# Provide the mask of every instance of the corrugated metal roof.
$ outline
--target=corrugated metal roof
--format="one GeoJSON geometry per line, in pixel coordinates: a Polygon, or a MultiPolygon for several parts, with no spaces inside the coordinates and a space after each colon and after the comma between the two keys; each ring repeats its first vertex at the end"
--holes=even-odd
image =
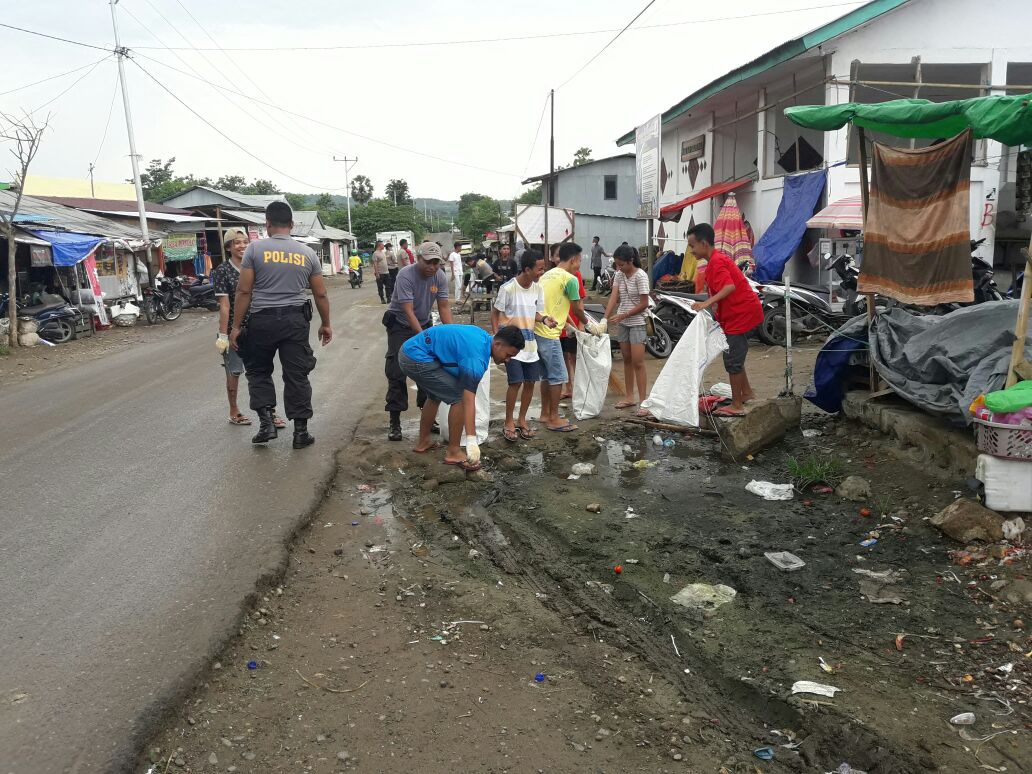
{"type": "MultiPolygon", "coordinates": [[[[622,153],[600,159],[594,159],[579,165],[575,165],[556,170],[556,175],[575,169],[581,169],[590,165],[612,160],[626,158],[635,159],[635,153],[622,153]]],[[[522,181],[522,185],[545,180],[550,176],[548,172],[543,174],[528,178],[522,181]]]]}
{"type": "Polygon", "coordinates": [[[354,237],[350,232],[325,225],[322,229],[316,228],[312,230],[311,235],[317,238],[335,241],[354,241],[354,237]]]}
{"type": "MultiPolygon", "coordinates": [[[[206,191],[235,202],[240,206],[264,209],[270,203],[274,201],[286,201],[284,194],[260,195],[253,195],[217,189],[210,186],[197,185],[185,190],[163,200],[170,201],[196,190],[206,191]]],[[[211,201],[212,205],[222,203],[211,201]]]]}
{"type": "MultiPolygon", "coordinates": [[[[142,232],[136,227],[125,225],[103,217],[31,196],[23,196],[19,207],[18,224],[37,224],[42,228],[68,231],[105,237],[111,239],[142,241],[142,232]]],[[[14,192],[7,190],[0,190],[0,209],[9,212],[13,209],[16,197],[14,192]]],[[[164,232],[151,230],[150,235],[152,240],[163,238],[164,232]]]]}
{"type": "MultiPolygon", "coordinates": [[[[731,71],[691,94],[683,100],[667,109],[662,115],[662,123],[666,124],[711,97],[732,86],[755,76],[823,44],[905,4],[911,0],[875,0],[842,16],[802,36],[786,42],[748,63],[731,71]]],[[[635,128],[615,141],[620,146],[635,142],[635,128]]]]}
{"type": "Polygon", "coordinates": [[[264,213],[259,213],[243,210],[222,210],[223,215],[257,225],[265,225],[266,221],[264,213]]]}
{"type": "Polygon", "coordinates": [[[319,214],[317,210],[304,211],[304,210],[293,211],[293,217],[294,227],[291,233],[292,236],[307,236],[311,234],[314,228],[323,228],[319,214]]]}
{"type": "MultiPolygon", "coordinates": [[[[130,211],[136,213],[136,201],[128,202],[124,200],[54,196],[35,196],[34,198],[51,202],[78,209],[119,213],[130,211]]],[[[149,213],[158,213],[189,216],[194,215],[191,211],[150,202],[145,202],[145,210],[149,213]]]]}

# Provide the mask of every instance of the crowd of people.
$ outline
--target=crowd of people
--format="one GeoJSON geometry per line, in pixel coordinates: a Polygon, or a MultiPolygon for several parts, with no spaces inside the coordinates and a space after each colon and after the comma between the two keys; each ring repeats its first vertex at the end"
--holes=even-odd
{"type": "MultiPolygon", "coordinates": [[[[650,287],[637,250],[625,242],[612,253],[616,271],[611,295],[600,323],[588,320],[584,308],[586,290],[580,270],[584,250],[572,241],[550,246],[548,256],[519,242],[514,256],[505,244],[493,263],[480,253],[464,261],[456,249],[446,259],[440,244],[426,240],[415,251],[402,239],[398,250],[377,241],[371,261],[380,300],[387,306],[381,321],[386,331],[385,375],[389,441],[402,441],[401,415],[409,409],[408,378],[415,382],[421,418],[414,452],[426,454],[443,446],[433,441],[440,404],[450,405],[444,462],[472,471],[481,465],[476,429],[476,392],[492,362],[505,368],[507,383],[503,437],[507,442],[529,441],[536,436],[528,417],[536,388],[540,384],[539,428],[565,434],[579,429],[561,413],[561,402],[572,395],[576,366],[578,332],[599,336],[609,332],[620,347],[627,389],[614,408],[633,409],[643,417],[648,384],[644,358],[650,287]],[[493,292],[490,331],[454,322],[451,300],[460,298],[473,281],[493,292]]],[[[328,298],[318,258],[310,248],[291,238],[292,212],[286,202],[271,202],[266,211],[268,237],[249,244],[243,231],[226,232],[227,259],[212,274],[221,308],[216,346],[224,361],[231,424],[252,424],[237,404],[239,374],[247,375],[250,409],[258,414],[259,428],[252,443],[268,444],[287,423],[276,414],[276,392],[272,379],[274,357],[278,354],[282,365],[284,414],[294,425],[293,446],[300,449],[315,443],[307,424],[313,413],[309,374],[317,362],[308,338],[314,305],[320,316],[318,335],[323,347],[332,340],[328,298]]],[[[707,300],[696,303],[697,311],[710,310],[727,335],[729,349],[723,358],[733,391],[730,413],[737,416],[754,396],[744,369],[750,335],[763,318],[759,300],[732,259],[713,247],[714,231],[707,223],[689,229],[689,250],[706,265],[707,300]]],[[[589,254],[596,284],[605,252],[596,236],[589,254]]]]}

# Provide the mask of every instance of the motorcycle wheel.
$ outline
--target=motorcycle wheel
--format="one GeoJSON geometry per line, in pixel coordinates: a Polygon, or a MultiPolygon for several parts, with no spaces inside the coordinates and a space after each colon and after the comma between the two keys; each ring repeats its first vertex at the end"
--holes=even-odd
{"type": "Polygon", "coordinates": [[[74,326],[70,321],[62,319],[58,319],[48,323],[48,327],[39,331],[40,337],[44,338],[54,343],[64,343],[74,339],[74,326]]]}
{"type": "Polygon", "coordinates": [[[646,350],[649,354],[658,359],[665,359],[669,357],[674,348],[674,343],[670,335],[665,326],[657,321],[654,327],[654,334],[646,338],[645,345],[646,350]]]}
{"type": "Polygon", "coordinates": [[[692,320],[684,311],[672,307],[665,306],[658,308],[655,312],[656,316],[667,330],[671,338],[676,342],[683,336],[692,320]]]}
{"type": "Polygon", "coordinates": [[[158,315],[155,306],[155,301],[153,296],[145,296],[141,304],[143,315],[149,325],[153,325],[157,321],[158,315]]]}
{"type": "Polygon", "coordinates": [[[182,303],[177,299],[172,299],[169,303],[167,308],[163,311],[162,315],[166,321],[173,321],[177,319],[181,316],[183,309],[182,303]]]}
{"type": "Polygon", "coordinates": [[[85,326],[84,330],[75,334],[75,338],[86,338],[94,336],[96,331],[96,324],[93,315],[85,314],[85,326]]]}
{"type": "Polygon", "coordinates": [[[785,311],[783,305],[775,304],[765,309],[764,319],[757,331],[758,336],[762,342],[771,346],[785,346],[787,339],[785,311]]]}

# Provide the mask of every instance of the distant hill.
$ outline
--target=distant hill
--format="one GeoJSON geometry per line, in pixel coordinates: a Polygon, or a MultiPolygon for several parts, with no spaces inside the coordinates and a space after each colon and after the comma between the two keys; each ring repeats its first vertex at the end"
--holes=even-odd
{"type": "MultiPolygon", "coordinates": [[[[418,197],[413,200],[413,205],[417,210],[424,211],[424,205],[428,212],[432,210],[435,218],[450,221],[456,217],[459,204],[457,200],[442,200],[434,198],[422,198],[418,197]]],[[[331,198],[336,206],[346,207],[347,197],[335,193],[331,198]]],[[[306,204],[313,206],[320,194],[301,194],[305,199],[306,204]]],[[[511,208],[512,200],[499,200],[504,212],[508,213],[511,208]]]]}

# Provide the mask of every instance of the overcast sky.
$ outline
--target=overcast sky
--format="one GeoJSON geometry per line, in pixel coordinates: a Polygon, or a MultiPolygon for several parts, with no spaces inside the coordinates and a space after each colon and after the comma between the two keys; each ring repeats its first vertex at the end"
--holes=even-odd
{"type": "MultiPolygon", "coordinates": [[[[406,178],[414,195],[453,199],[470,190],[507,198],[521,192],[520,179],[548,170],[547,114],[532,154],[531,147],[549,88],[556,91],[556,163],[569,163],[576,148],[587,145],[596,159],[619,152],[613,140],[724,72],[861,4],[829,0],[741,0],[735,4],[657,0],[633,27],[567,85],[562,85],[642,9],[647,0],[524,0],[515,3],[486,0],[378,0],[374,3],[336,0],[204,0],[123,0],[117,5],[122,42],[161,86],[130,62],[127,66],[138,148],[144,159],[176,157],[176,172],[215,177],[230,173],[271,179],[286,191],[308,192],[344,188],[344,165],[331,161],[334,154],[360,158],[352,173],[369,175],[379,196],[390,177],[406,178]],[[385,45],[471,40],[508,37],[504,42],[389,48],[385,45]],[[161,84],[240,146],[234,146],[162,89],[161,84]],[[330,126],[323,126],[261,104],[263,100],[330,126]],[[353,50],[312,51],[317,46],[372,46],[353,50]],[[210,83],[246,93],[228,96],[210,83]],[[761,16],[703,23],[707,18],[761,16]],[[399,148],[447,159],[438,161],[399,148]]],[[[42,109],[54,115],[33,171],[41,176],[86,177],[89,164],[96,160],[96,179],[118,181],[131,176],[121,100],[114,101],[117,67],[111,58],[90,69],[0,96],[4,112],[42,109]]],[[[114,46],[107,0],[39,0],[17,4],[7,0],[2,22],[101,46],[114,46]]],[[[106,53],[0,28],[4,57],[0,93],[101,60],[106,53]]]]}

